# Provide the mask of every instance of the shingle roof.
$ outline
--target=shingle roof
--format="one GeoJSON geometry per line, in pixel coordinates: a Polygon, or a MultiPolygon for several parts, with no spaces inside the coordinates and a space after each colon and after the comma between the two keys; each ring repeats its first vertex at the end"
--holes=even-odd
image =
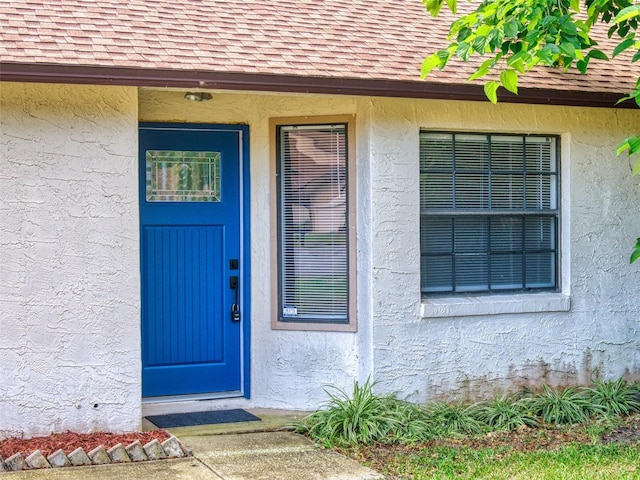
{"type": "MultiPolygon", "coordinates": [[[[427,13],[419,0],[57,0],[0,0],[0,59],[4,65],[15,64],[72,66],[210,72],[220,74],[258,74],[307,78],[311,77],[341,80],[382,80],[392,82],[420,82],[420,67],[423,59],[444,43],[451,19],[447,14],[433,20],[427,13]]],[[[640,72],[638,65],[593,61],[588,76],[545,69],[526,79],[526,86],[550,90],[619,93],[631,91],[640,72]]],[[[428,78],[431,84],[464,84],[472,69],[471,65],[457,64],[428,78]]]]}

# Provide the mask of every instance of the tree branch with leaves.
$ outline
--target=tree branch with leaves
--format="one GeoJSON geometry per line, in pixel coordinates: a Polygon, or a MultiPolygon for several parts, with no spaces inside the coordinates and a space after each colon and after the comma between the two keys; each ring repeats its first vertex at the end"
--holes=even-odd
{"type": "MultiPolygon", "coordinates": [[[[537,0],[486,0],[477,5],[473,11],[459,16],[451,25],[447,46],[428,56],[422,64],[422,75],[425,79],[435,68],[443,70],[452,58],[458,58],[467,63],[473,55],[486,58],[467,80],[485,80],[484,91],[488,99],[495,104],[498,100],[498,91],[500,87],[517,95],[520,76],[538,67],[575,68],[583,74],[588,70],[590,61],[594,59],[608,61],[627,51],[632,51],[631,63],[640,60],[640,40],[636,39],[640,9],[640,5],[631,0],[537,0]],[[615,46],[609,54],[602,50],[592,35],[592,28],[601,22],[608,25],[608,38],[617,38],[615,46]]],[[[626,154],[635,161],[632,171],[633,175],[640,175],[640,136],[634,135],[627,138],[618,146],[617,155],[626,154]]],[[[431,16],[437,16],[445,5],[456,15],[458,4],[457,0],[422,0],[431,16]]],[[[640,107],[640,78],[634,89],[619,101],[634,101],[640,107]]],[[[631,264],[640,258],[640,237],[630,258],[631,264]]]]}

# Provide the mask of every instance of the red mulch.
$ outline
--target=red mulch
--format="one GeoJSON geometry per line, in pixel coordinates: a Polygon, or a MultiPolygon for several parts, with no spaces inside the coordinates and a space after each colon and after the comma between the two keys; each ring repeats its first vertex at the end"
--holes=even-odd
{"type": "Polygon", "coordinates": [[[120,443],[124,448],[137,440],[143,445],[155,439],[161,442],[169,438],[170,434],[163,430],[146,432],[135,432],[119,434],[100,432],[81,434],[68,431],[43,437],[36,437],[28,439],[18,438],[8,438],[0,441],[0,456],[5,459],[16,453],[21,452],[25,457],[39,449],[45,457],[61,448],[67,455],[80,446],[87,453],[101,444],[106,450],[120,443]]]}

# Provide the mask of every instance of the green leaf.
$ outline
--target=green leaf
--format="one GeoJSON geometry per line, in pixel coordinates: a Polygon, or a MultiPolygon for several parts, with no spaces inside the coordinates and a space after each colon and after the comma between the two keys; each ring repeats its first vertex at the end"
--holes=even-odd
{"type": "Polygon", "coordinates": [[[507,62],[508,66],[509,66],[515,70],[520,73],[525,73],[525,69],[524,64],[522,58],[515,58],[511,57],[507,62]]]}
{"type": "Polygon", "coordinates": [[[613,51],[612,56],[615,57],[622,52],[634,44],[634,39],[632,38],[627,38],[621,42],[617,45],[613,51]]]}
{"type": "Polygon", "coordinates": [[[517,37],[519,29],[519,25],[517,21],[516,20],[512,20],[510,21],[504,25],[504,36],[509,37],[513,38],[517,37]]]}
{"type": "Polygon", "coordinates": [[[563,33],[569,36],[576,36],[577,34],[577,29],[576,25],[572,22],[568,21],[562,25],[562,29],[563,33]]]}
{"type": "Polygon", "coordinates": [[[556,17],[552,15],[547,15],[549,16],[544,17],[541,23],[542,28],[546,28],[553,23],[554,23],[558,20],[557,19],[556,17]]]}
{"type": "Polygon", "coordinates": [[[576,66],[581,74],[585,74],[588,66],[589,57],[588,56],[585,60],[581,60],[577,62],[576,66]]]}
{"type": "Polygon", "coordinates": [[[456,55],[465,61],[465,62],[468,61],[470,53],[469,51],[471,46],[469,43],[465,42],[460,42],[462,43],[459,43],[456,51],[456,55]]]}
{"type": "Polygon", "coordinates": [[[496,104],[497,102],[497,89],[498,89],[500,85],[498,82],[494,81],[490,81],[484,84],[484,92],[487,97],[491,102],[491,103],[496,104]]]}
{"type": "Polygon", "coordinates": [[[574,58],[576,57],[576,52],[575,47],[572,43],[564,42],[566,43],[562,43],[559,47],[560,51],[569,57],[574,58]]]}
{"type": "MultiPolygon", "coordinates": [[[[640,153],[640,137],[638,136],[627,137],[623,143],[618,146],[616,153],[618,156],[627,150],[628,150],[629,157],[640,153]]],[[[634,175],[640,173],[637,169],[640,169],[640,167],[637,163],[633,170],[634,175]]],[[[631,94],[627,99],[631,98],[631,94]]]]}
{"type": "Polygon", "coordinates": [[[457,12],[457,0],[446,0],[446,3],[449,8],[452,12],[454,14],[458,13],[457,12]]]}
{"type": "Polygon", "coordinates": [[[436,17],[439,13],[443,5],[443,0],[422,0],[427,10],[431,16],[436,17]]]}
{"type": "Polygon", "coordinates": [[[480,68],[477,70],[468,78],[468,81],[472,81],[480,78],[488,74],[489,70],[485,68],[480,68]]]}
{"type": "Polygon", "coordinates": [[[440,66],[442,62],[440,56],[439,58],[438,53],[434,53],[425,59],[422,64],[421,71],[421,78],[426,78],[429,74],[435,67],[440,66]]]}
{"type": "Polygon", "coordinates": [[[626,20],[636,17],[640,15],[640,5],[632,5],[623,9],[618,13],[614,19],[614,23],[620,23],[626,20]]]}
{"type": "Polygon", "coordinates": [[[506,70],[501,73],[500,78],[500,82],[504,87],[504,88],[513,93],[516,94],[518,93],[518,73],[514,70],[506,70]]]}
{"type": "Polygon", "coordinates": [[[593,58],[607,61],[610,59],[609,58],[605,53],[600,50],[596,49],[591,49],[593,50],[590,50],[587,56],[591,58],[593,58]]]}
{"type": "Polygon", "coordinates": [[[629,155],[635,155],[640,153],[640,137],[636,136],[631,136],[633,137],[629,137],[626,141],[629,145],[629,155]]]}
{"type": "Polygon", "coordinates": [[[474,50],[479,53],[483,53],[485,48],[487,39],[486,36],[477,36],[473,41],[472,45],[474,50]]]}
{"type": "Polygon", "coordinates": [[[640,238],[638,238],[634,249],[631,255],[630,259],[630,263],[633,263],[639,259],[640,259],[640,238]]]}
{"type": "Polygon", "coordinates": [[[640,58],[640,50],[638,50],[635,54],[632,59],[632,62],[635,62],[639,60],[640,58]]]}
{"type": "Polygon", "coordinates": [[[468,79],[468,81],[472,81],[482,77],[488,74],[489,73],[489,69],[493,66],[493,62],[492,59],[487,59],[468,79]]]}
{"type": "Polygon", "coordinates": [[[473,32],[471,28],[467,27],[464,27],[459,30],[457,37],[457,42],[461,42],[467,39],[473,32]]]}

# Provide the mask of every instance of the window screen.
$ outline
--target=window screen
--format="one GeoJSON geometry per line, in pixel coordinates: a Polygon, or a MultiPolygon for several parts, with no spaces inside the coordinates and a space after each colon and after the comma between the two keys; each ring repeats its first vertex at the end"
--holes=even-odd
{"type": "Polygon", "coordinates": [[[422,293],[481,292],[519,290],[556,289],[558,274],[558,151],[556,138],[537,136],[460,134],[421,132],[420,142],[421,269],[422,293]]]}
{"type": "Polygon", "coordinates": [[[279,277],[279,321],[335,323],[348,323],[348,214],[347,151],[346,124],[327,125],[280,126],[278,130],[277,157],[279,242],[278,247],[279,277]]]}

